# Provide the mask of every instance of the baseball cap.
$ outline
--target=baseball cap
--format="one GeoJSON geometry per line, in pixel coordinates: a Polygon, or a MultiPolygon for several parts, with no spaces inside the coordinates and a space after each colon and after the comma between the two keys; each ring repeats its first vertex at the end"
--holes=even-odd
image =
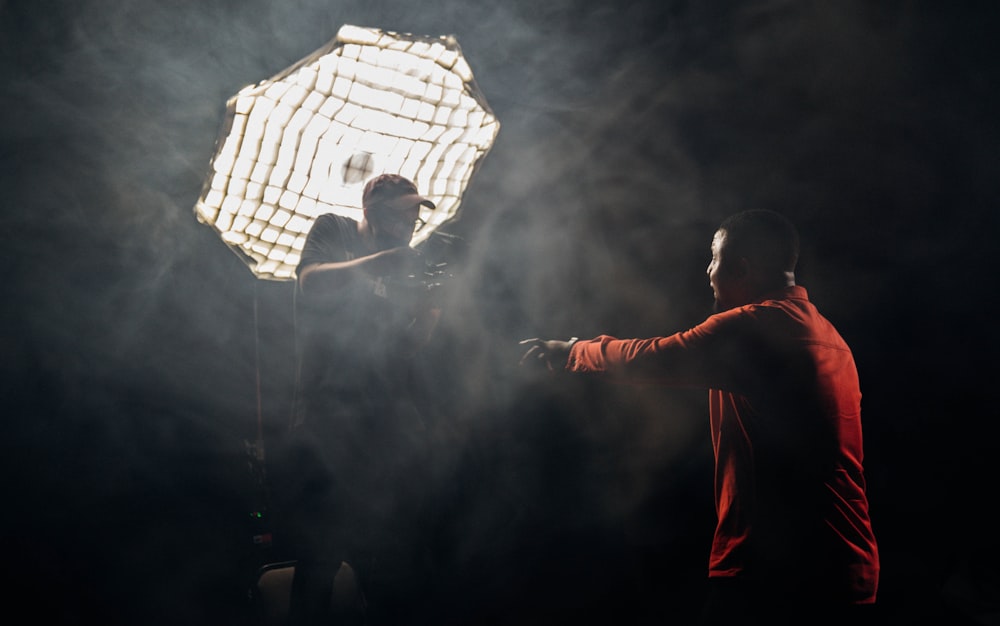
{"type": "Polygon", "coordinates": [[[432,209],[436,207],[435,203],[419,194],[416,185],[405,177],[395,174],[381,174],[369,180],[364,187],[362,198],[362,204],[365,209],[378,205],[385,206],[395,209],[403,209],[418,204],[426,205],[432,209]]]}

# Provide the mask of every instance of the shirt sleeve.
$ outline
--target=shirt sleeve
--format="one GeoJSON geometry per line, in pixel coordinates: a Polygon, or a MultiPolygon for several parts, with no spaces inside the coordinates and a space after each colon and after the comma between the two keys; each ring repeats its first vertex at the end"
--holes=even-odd
{"type": "Polygon", "coordinates": [[[318,217],[308,233],[299,264],[297,265],[296,274],[301,276],[301,271],[307,266],[312,264],[343,261],[348,260],[346,256],[346,243],[343,239],[341,225],[334,214],[325,214],[318,217]]]}
{"type": "Polygon", "coordinates": [[[635,384],[654,384],[677,387],[710,388],[731,388],[737,384],[735,377],[750,356],[740,331],[744,321],[740,310],[736,309],[711,316],[704,322],[688,330],[667,336],[638,339],[621,339],[606,335],[575,342],[572,346],[566,369],[572,372],[605,375],[620,382],[635,384]]]}

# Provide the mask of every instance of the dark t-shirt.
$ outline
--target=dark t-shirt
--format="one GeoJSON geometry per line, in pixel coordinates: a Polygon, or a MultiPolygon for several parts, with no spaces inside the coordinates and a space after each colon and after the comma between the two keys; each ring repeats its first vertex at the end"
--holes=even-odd
{"type": "MultiPolygon", "coordinates": [[[[296,286],[296,330],[299,364],[294,419],[294,425],[308,424],[310,428],[325,428],[331,420],[362,420],[366,429],[412,428],[407,422],[418,418],[408,409],[409,360],[401,356],[399,348],[411,320],[404,306],[393,298],[392,285],[384,278],[356,278],[333,293],[306,294],[296,286]]],[[[333,214],[326,214],[318,217],[307,237],[298,271],[310,264],[351,260],[371,253],[358,233],[356,220],[333,214]]]]}
{"type": "MultiPolygon", "coordinates": [[[[391,550],[414,540],[407,533],[419,532],[415,522],[422,502],[427,449],[424,424],[411,399],[412,360],[404,357],[398,345],[410,322],[408,308],[392,297],[393,282],[356,276],[350,282],[330,292],[305,293],[296,285],[295,319],[298,365],[291,433],[272,464],[272,476],[287,543],[301,554],[321,554],[338,561],[343,555],[335,550],[348,550],[349,559],[364,558],[365,550],[391,550]]],[[[372,254],[359,233],[356,220],[327,213],[318,217],[307,237],[297,272],[312,264],[344,261],[372,254]]]]}

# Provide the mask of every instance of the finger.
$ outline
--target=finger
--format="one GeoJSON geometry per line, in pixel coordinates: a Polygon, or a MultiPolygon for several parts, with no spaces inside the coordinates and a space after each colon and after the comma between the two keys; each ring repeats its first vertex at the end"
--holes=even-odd
{"type": "Polygon", "coordinates": [[[520,340],[519,344],[523,345],[526,344],[531,343],[540,344],[541,340],[537,338],[532,338],[528,339],[520,340]]]}
{"type": "Polygon", "coordinates": [[[554,371],[554,368],[552,362],[548,353],[544,351],[539,351],[537,358],[540,364],[544,364],[544,366],[549,372],[554,371]]]}
{"type": "Polygon", "coordinates": [[[525,361],[529,360],[532,355],[538,351],[538,346],[533,346],[524,354],[520,360],[520,364],[526,363],[525,361]]]}

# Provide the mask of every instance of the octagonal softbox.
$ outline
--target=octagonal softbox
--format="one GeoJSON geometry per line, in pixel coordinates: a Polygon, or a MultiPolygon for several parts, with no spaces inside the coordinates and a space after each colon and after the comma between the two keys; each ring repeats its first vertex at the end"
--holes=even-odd
{"type": "Polygon", "coordinates": [[[270,79],[246,87],[227,101],[225,120],[195,212],[197,219],[213,228],[246,263],[256,277],[274,280],[292,280],[308,231],[317,215],[333,212],[360,220],[362,187],[371,176],[386,172],[400,174],[414,181],[421,193],[435,201],[436,208],[421,207],[421,225],[410,244],[417,245],[443,224],[457,217],[465,189],[499,132],[499,123],[480,91],[454,37],[417,36],[347,25],[327,45],[270,79]]]}

